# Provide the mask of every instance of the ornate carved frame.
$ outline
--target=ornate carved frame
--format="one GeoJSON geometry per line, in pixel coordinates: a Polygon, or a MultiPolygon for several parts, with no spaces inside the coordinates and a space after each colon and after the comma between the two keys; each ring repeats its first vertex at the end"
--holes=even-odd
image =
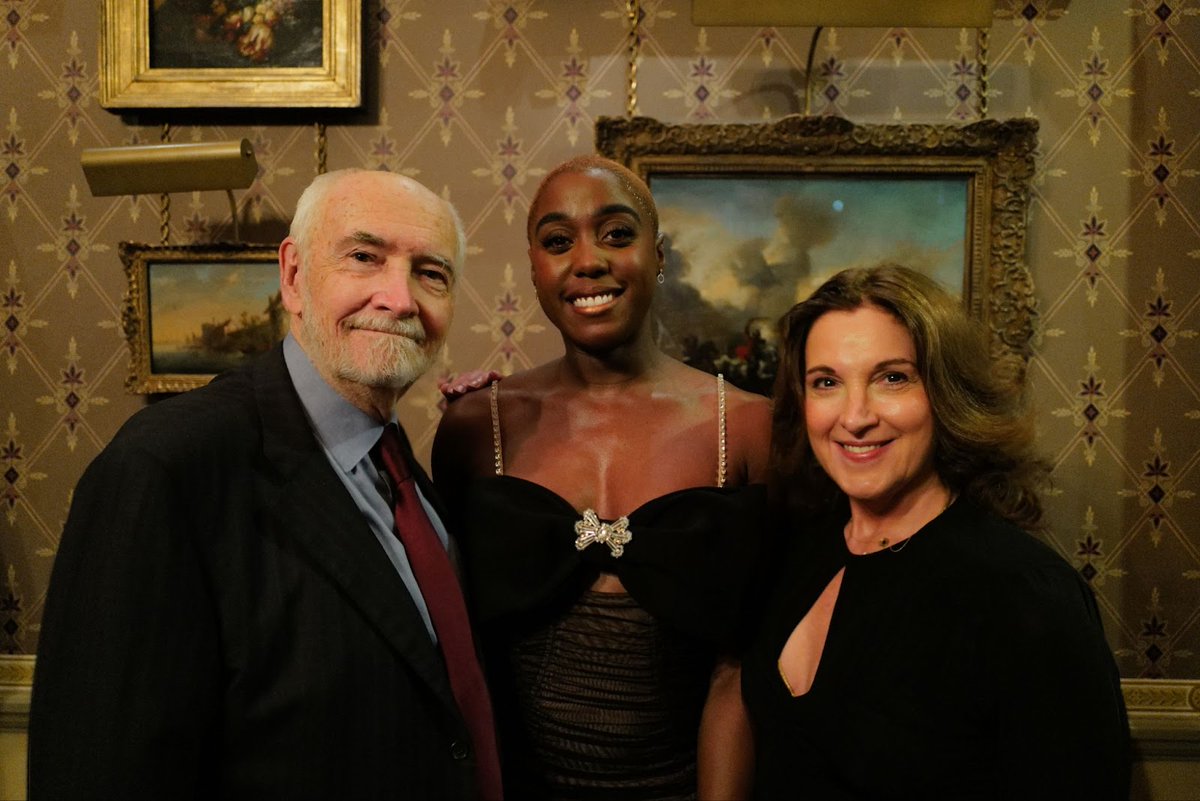
{"type": "MultiPolygon", "coordinates": [[[[126,379],[126,390],[136,394],[173,393],[187,391],[207,384],[215,375],[210,372],[167,372],[154,370],[152,339],[154,323],[149,273],[152,267],[174,266],[183,269],[216,263],[243,264],[251,266],[261,264],[277,265],[277,246],[264,244],[220,243],[208,245],[156,246],[121,241],[118,246],[128,282],[122,310],[123,329],[130,349],[129,374],[126,379]]],[[[243,310],[229,309],[230,317],[243,310]]]]}
{"type": "Polygon", "coordinates": [[[322,61],[319,67],[159,68],[150,66],[150,2],[138,0],[102,0],[100,35],[100,104],[106,108],[253,108],[276,107],[305,108],[355,108],[361,104],[362,3],[358,0],[324,0],[322,15],[322,61]]]}
{"type": "Polygon", "coordinates": [[[1036,313],[1031,277],[1024,260],[1025,231],[1038,129],[1036,120],[982,121],[963,126],[937,125],[860,125],[837,117],[787,117],[773,123],[704,125],[668,124],[644,117],[602,118],[596,124],[596,151],[624,164],[648,181],[656,174],[759,174],[960,175],[968,178],[968,249],[963,296],[971,311],[983,320],[993,335],[993,352],[1015,354],[1027,360],[1031,353],[1036,313]]]}
{"type": "MultiPolygon", "coordinates": [[[[1033,119],[985,120],[962,126],[940,125],[860,125],[835,117],[788,117],[773,123],[705,125],[667,124],[648,118],[599,118],[596,127],[596,151],[624,164],[645,179],[662,174],[871,172],[964,172],[972,176],[969,262],[963,298],[991,331],[994,355],[1015,354],[1028,361],[1034,344],[1036,307],[1030,273],[1024,260],[1026,223],[1037,142],[1038,123],[1033,119]]],[[[1122,686],[1138,757],[1195,758],[1200,751],[1200,680],[1123,679],[1122,686]]]]}

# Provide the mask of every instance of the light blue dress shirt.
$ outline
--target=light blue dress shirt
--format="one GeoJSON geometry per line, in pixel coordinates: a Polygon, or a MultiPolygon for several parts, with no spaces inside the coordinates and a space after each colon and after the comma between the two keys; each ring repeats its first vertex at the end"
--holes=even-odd
{"type": "MultiPolygon", "coordinates": [[[[382,435],[383,425],[349,402],[324,380],[297,341],[289,333],[283,344],[284,359],[292,381],[315,435],[329,462],[364,516],[376,538],[407,588],[433,641],[437,640],[426,605],[402,543],[393,532],[394,518],[391,487],[370,458],[370,452],[382,435]]],[[[418,486],[417,491],[426,512],[444,547],[448,545],[448,535],[442,522],[418,486]]]]}

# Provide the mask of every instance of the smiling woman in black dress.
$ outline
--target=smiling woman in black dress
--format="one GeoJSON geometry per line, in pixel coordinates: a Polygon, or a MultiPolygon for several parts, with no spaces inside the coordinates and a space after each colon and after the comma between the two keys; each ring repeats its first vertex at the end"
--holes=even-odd
{"type": "Polygon", "coordinates": [[[757,752],[756,796],[763,798],[866,799],[1115,799],[1129,797],[1128,731],[1118,679],[1089,586],[1059,555],[1026,532],[1037,530],[1042,509],[1036,492],[1044,472],[1032,455],[1033,429],[1017,383],[996,376],[984,341],[957,301],[926,277],[898,266],[841,272],[785,316],[773,432],[772,482],[789,506],[791,553],[784,561],[760,631],[743,664],[743,693],[753,722],[757,752]]]}
{"type": "Polygon", "coordinates": [[[643,182],[618,163],[585,156],[555,168],[543,181],[530,208],[528,231],[532,280],[543,311],[562,336],[564,356],[454,401],[443,418],[433,452],[435,480],[457,510],[465,573],[490,672],[509,798],[608,799],[734,798],[746,788],[749,741],[733,655],[747,627],[744,607],[757,583],[765,504],[764,476],[770,420],[768,402],[668,357],[654,342],[650,304],[665,262],[653,200],[643,182]]]}

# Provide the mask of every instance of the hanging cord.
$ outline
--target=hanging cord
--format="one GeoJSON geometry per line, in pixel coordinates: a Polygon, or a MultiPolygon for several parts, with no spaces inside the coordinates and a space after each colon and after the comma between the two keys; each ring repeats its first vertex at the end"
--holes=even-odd
{"type": "Polygon", "coordinates": [[[232,224],[233,240],[240,243],[240,236],[238,212],[234,195],[232,189],[225,189],[230,208],[232,224]]]}
{"type": "Polygon", "coordinates": [[[640,53],[640,34],[641,10],[639,0],[626,0],[626,13],[629,25],[628,42],[628,52],[629,56],[627,76],[627,91],[626,116],[631,118],[637,115],[637,64],[640,53]]]}
{"type": "MultiPolygon", "coordinates": [[[[164,192],[160,194],[159,212],[160,214],[160,230],[161,244],[166,246],[169,242],[170,218],[170,199],[169,194],[164,192]]],[[[164,123],[161,128],[160,133],[160,142],[166,144],[170,142],[171,129],[169,123],[164,123]]]]}
{"type": "Polygon", "coordinates": [[[988,56],[989,32],[987,28],[979,28],[976,32],[976,39],[977,57],[979,65],[978,82],[978,111],[980,119],[986,119],[988,112],[989,87],[988,56]]]}
{"type": "Polygon", "coordinates": [[[811,116],[812,71],[813,62],[816,48],[823,26],[817,26],[814,30],[811,39],[806,62],[804,97],[804,116],[811,116]]]}
{"type": "Polygon", "coordinates": [[[316,169],[318,175],[327,173],[327,146],[326,123],[316,123],[316,160],[317,164],[316,169]]]}

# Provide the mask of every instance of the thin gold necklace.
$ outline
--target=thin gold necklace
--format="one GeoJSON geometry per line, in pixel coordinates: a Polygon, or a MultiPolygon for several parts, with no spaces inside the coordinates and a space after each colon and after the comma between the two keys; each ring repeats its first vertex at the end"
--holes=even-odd
{"type": "MultiPolygon", "coordinates": [[[[912,538],[918,532],[914,532],[899,543],[895,545],[891,545],[890,537],[884,536],[878,540],[879,550],[886,549],[893,553],[898,553],[905,549],[912,538]]],[[[956,493],[951,493],[946,503],[943,508],[934,519],[944,513],[954,501],[956,497],[956,493]]],[[[869,552],[857,553],[851,548],[850,539],[847,531],[846,535],[847,543],[847,549],[854,555],[868,555],[869,552]]],[[[847,528],[850,526],[848,521],[847,528]]]]}

